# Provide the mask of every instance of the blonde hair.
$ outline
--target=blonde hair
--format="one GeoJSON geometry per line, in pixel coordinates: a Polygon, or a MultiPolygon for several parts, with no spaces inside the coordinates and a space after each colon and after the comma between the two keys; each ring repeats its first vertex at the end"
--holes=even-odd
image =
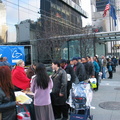
{"type": "Polygon", "coordinates": [[[20,60],[16,63],[18,67],[20,65],[24,62],[23,60],[20,60]]]}

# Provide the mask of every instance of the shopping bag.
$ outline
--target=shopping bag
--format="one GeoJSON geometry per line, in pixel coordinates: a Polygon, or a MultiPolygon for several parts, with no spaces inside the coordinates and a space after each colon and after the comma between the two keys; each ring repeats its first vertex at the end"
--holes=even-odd
{"type": "Polygon", "coordinates": [[[17,120],[31,120],[30,115],[30,113],[24,105],[23,106],[19,106],[17,112],[18,112],[17,115],[17,120]]]}
{"type": "Polygon", "coordinates": [[[93,88],[97,88],[97,82],[96,78],[89,78],[90,84],[92,89],[93,88]]]}

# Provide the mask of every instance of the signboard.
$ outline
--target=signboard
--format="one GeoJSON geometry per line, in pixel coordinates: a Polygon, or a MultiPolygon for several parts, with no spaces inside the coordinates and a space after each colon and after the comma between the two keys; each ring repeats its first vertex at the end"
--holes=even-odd
{"type": "Polygon", "coordinates": [[[25,55],[24,50],[24,46],[7,46],[3,45],[5,46],[0,46],[0,57],[7,57],[8,61],[11,65],[15,65],[17,61],[21,60],[25,61],[25,55]]]}
{"type": "Polygon", "coordinates": [[[70,0],[61,0],[71,7],[81,14],[83,15],[81,16],[85,16],[83,17],[88,18],[88,16],[86,12],[78,5],[72,1],[70,0]]]}

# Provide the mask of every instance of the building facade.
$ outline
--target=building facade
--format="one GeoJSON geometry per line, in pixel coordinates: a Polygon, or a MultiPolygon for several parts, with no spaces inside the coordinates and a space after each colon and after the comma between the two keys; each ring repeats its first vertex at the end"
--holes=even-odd
{"type": "Polygon", "coordinates": [[[7,41],[7,32],[8,28],[6,24],[6,10],[5,6],[2,2],[1,0],[0,1],[0,42],[6,43],[7,41]]]}
{"type": "MultiPolygon", "coordinates": [[[[49,31],[50,34],[51,32],[51,36],[57,36],[62,35],[75,34],[80,33],[82,25],[82,21],[81,17],[83,17],[87,18],[87,13],[82,9],[80,5],[81,5],[81,1],[79,0],[41,0],[41,9],[40,14],[41,12],[42,26],[43,24],[42,28],[43,28],[42,30],[47,33],[49,31]],[[49,27],[48,25],[49,23],[49,27]]],[[[47,36],[49,36],[48,34],[47,36]]]]}
{"type": "MultiPolygon", "coordinates": [[[[96,2],[97,3],[91,4],[97,8],[93,10],[95,11],[92,11],[92,24],[93,26],[97,31],[94,32],[106,32],[119,31],[120,29],[120,25],[119,27],[120,21],[120,0],[110,0],[110,4],[112,4],[115,8],[116,12],[117,20],[116,19],[117,26],[115,26],[113,18],[110,15],[110,10],[108,10],[106,15],[104,18],[103,15],[105,8],[109,1],[107,0],[96,0],[96,2]]],[[[105,46],[106,48],[106,54],[109,55],[119,55],[120,50],[119,49],[117,50],[113,49],[116,44],[117,46],[120,42],[118,41],[113,41],[109,42],[106,42],[102,44],[100,44],[101,45],[105,46]]],[[[100,50],[98,54],[100,53],[101,55],[100,50]]],[[[98,43],[98,47],[99,45],[98,43]]]]}

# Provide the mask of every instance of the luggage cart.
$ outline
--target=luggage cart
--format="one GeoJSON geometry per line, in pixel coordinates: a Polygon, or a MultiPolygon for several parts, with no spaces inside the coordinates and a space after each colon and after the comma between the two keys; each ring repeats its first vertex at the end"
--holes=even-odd
{"type": "Polygon", "coordinates": [[[70,114],[70,120],[93,120],[93,115],[90,115],[90,107],[88,106],[86,106],[86,98],[84,97],[74,97],[72,98],[73,100],[74,107],[70,114]]]}

